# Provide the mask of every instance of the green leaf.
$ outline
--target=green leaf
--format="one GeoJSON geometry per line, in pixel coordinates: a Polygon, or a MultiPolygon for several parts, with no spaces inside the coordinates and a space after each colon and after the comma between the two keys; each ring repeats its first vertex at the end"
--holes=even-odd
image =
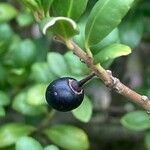
{"type": "Polygon", "coordinates": [[[145,130],[150,128],[150,116],[144,111],[134,111],[136,112],[131,112],[126,114],[126,115],[122,117],[121,122],[123,126],[129,129],[139,131],[145,130]]]}
{"type": "Polygon", "coordinates": [[[48,83],[54,79],[55,78],[54,74],[50,71],[48,64],[45,62],[37,62],[33,64],[31,70],[31,78],[38,83],[48,83]]]}
{"type": "Polygon", "coordinates": [[[46,106],[34,106],[27,103],[27,93],[25,92],[21,92],[23,93],[20,93],[17,95],[15,97],[12,104],[13,109],[25,115],[30,116],[37,116],[43,114],[44,114],[48,111],[47,110],[46,106]]]}
{"type": "Polygon", "coordinates": [[[79,47],[83,49],[84,51],[85,49],[85,27],[87,20],[87,16],[84,16],[83,19],[82,18],[78,24],[79,32],[80,30],[79,34],[74,36],[73,39],[75,42],[76,43],[80,46],[79,47]]]}
{"type": "Polygon", "coordinates": [[[33,23],[34,19],[32,15],[30,13],[24,12],[25,13],[20,13],[17,17],[16,19],[18,24],[19,24],[20,27],[23,27],[31,25],[33,23]]]}
{"type": "Polygon", "coordinates": [[[143,20],[141,19],[144,19],[140,16],[135,16],[131,18],[132,19],[124,20],[126,21],[122,23],[119,28],[119,32],[121,43],[128,45],[132,48],[133,48],[137,47],[140,42],[141,39],[143,34],[143,20]]]}
{"type": "Polygon", "coordinates": [[[35,85],[28,89],[27,94],[27,102],[31,105],[37,106],[47,104],[46,101],[45,97],[45,93],[47,86],[46,84],[38,84],[36,85],[35,85]]]}
{"type": "Polygon", "coordinates": [[[42,21],[41,26],[41,27],[43,34],[46,34],[47,31],[54,33],[56,35],[57,35],[61,36],[67,40],[77,34],[78,34],[78,29],[77,25],[72,19],[65,17],[50,17],[52,18],[48,18],[42,21]]]}
{"type": "Polygon", "coordinates": [[[112,32],[107,35],[102,41],[95,45],[90,48],[91,51],[93,55],[95,55],[99,52],[106,47],[111,45],[115,43],[119,43],[120,39],[119,41],[119,31],[116,27],[112,32]]]}
{"type": "Polygon", "coordinates": [[[72,112],[75,117],[76,118],[83,122],[87,122],[91,119],[92,113],[92,104],[88,97],[86,96],[85,96],[83,101],[81,105],[77,108],[72,111],[72,112]]]}
{"type": "Polygon", "coordinates": [[[37,11],[35,10],[39,9],[39,5],[36,0],[21,0],[27,8],[29,8],[33,11],[37,11]]]}
{"type": "Polygon", "coordinates": [[[11,5],[7,3],[2,3],[1,1],[0,6],[0,23],[9,21],[15,17],[16,17],[17,13],[17,10],[11,5]]]}
{"type": "Polygon", "coordinates": [[[65,59],[67,63],[68,67],[69,68],[72,75],[78,75],[76,76],[86,75],[88,72],[86,65],[80,61],[80,60],[76,55],[71,52],[67,52],[64,56],[65,59]]]}
{"type": "Polygon", "coordinates": [[[145,146],[147,150],[150,150],[150,141],[149,143],[150,139],[150,132],[147,132],[145,137],[144,140],[145,146]]]}
{"type": "Polygon", "coordinates": [[[141,4],[139,6],[140,11],[142,11],[142,12],[145,16],[150,17],[150,8],[149,10],[150,1],[149,0],[147,1],[141,1],[141,4]]]}
{"type": "Polygon", "coordinates": [[[7,79],[8,83],[12,85],[12,86],[16,86],[21,85],[27,81],[29,75],[29,71],[28,71],[24,68],[13,68],[8,70],[7,79]]]}
{"type": "Polygon", "coordinates": [[[61,54],[53,52],[49,53],[48,52],[47,58],[48,64],[50,69],[55,75],[59,77],[67,75],[69,71],[67,64],[64,58],[61,54]]]}
{"type": "Polygon", "coordinates": [[[1,148],[0,150],[15,150],[15,147],[13,146],[8,146],[10,147],[1,148]]]}
{"type": "Polygon", "coordinates": [[[33,40],[27,39],[21,42],[15,44],[17,45],[14,45],[10,51],[10,56],[13,62],[15,67],[25,67],[29,66],[34,62],[36,55],[36,51],[35,44],[31,41],[33,40]]]}
{"type": "Polygon", "coordinates": [[[10,99],[7,93],[6,93],[2,91],[0,91],[0,106],[6,106],[10,104],[10,99]]]}
{"type": "Polygon", "coordinates": [[[58,150],[60,149],[56,146],[54,145],[51,145],[47,146],[43,149],[46,150],[58,150]]]}
{"type": "Polygon", "coordinates": [[[0,24],[0,55],[6,53],[8,49],[10,43],[11,43],[13,35],[13,32],[11,28],[8,24],[4,23],[5,24],[0,24]]]}
{"type": "Polygon", "coordinates": [[[7,72],[6,73],[6,68],[0,64],[0,86],[2,89],[5,85],[7,80],[6,78],[7,72]]]}
{"type": "Polygon", "coordinates": [[[15,143],[19,138],[23,136],[28,135],[34,131],[36,129],[30,125],[28,125],[21,123],[8,123],[10,124],[6,124],[0,127],[0,137],[1,141],[0,144],[0,148],[4,147],[9,146],[15,143]]]}
{"type": "Polygon", "coordinates": [[[131,53],[131,51],[130,47],[126,46],[127,45],[118,44],[115,44],[111,45],[101,50],[98,54],[94,56],[94,62],[97,63],[103,63],[107,61],[112,60],[118,57],[127,55],[131,53]]]}
{"type": "Polygon", "coordinates": [[[6,115],[5,110],[1,105],[0,107],[0,118],[5,116],[6,115]]]}
{"type": "Polygon", "coordinates": [[[63,148],[68,150],[72,149],[70,150],[85,150],[89,148],[89,144],[88,139],[86,133],[82,130],[76,127],[68,125],[56,125],[58,126],[54,126],[46,130],[45,133],[51,141],[63,148]]]}
{"type": "Polygon", "coordinates": [[[24,137],[26,136],[19,138],[16,144],[16,150],[26,150],[28,148],[31,150],[44,150],[42,146],[38,141],[31,137],[24,137]]]}
{"type": "Polygon", "coordinates": [[[41,2],[43,9],[45,13],[45,16],[48,16],[49,14],[49,10],[54,0],[41,0],[41,2]]]}
{"type": "Polygon", "coordinates": [[[99,0],[95,5],[92,10],[88,19],[85,30],[85,42],[86,48],[88,48],[98,43],[105,37],[115,28],[116,28],[121,21],[122,17],[123,18],[130,8],[134,0],[99,0]]]}
{"type": "Polygon", "coordinates": [[[63,2],[62,4],[62,0],[55,0],[53,3],[52,8],[54,16],[63,16],[71,18],[74,20],[77,20],[82,14],[85,10],[87,5],[88,0],[67,0],[63,1],[63,2]]]}

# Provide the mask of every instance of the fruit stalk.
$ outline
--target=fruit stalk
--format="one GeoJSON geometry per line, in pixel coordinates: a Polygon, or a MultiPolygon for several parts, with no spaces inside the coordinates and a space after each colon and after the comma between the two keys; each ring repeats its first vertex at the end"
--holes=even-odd
{"type": "Polygon", "coordinates": [[[87,82],[93,78],[93,77],[97,75],[93,72],[94,73],[92,73],[83,79],[79,81],[78,82],[79,86],[81,87],[87,82]]]}

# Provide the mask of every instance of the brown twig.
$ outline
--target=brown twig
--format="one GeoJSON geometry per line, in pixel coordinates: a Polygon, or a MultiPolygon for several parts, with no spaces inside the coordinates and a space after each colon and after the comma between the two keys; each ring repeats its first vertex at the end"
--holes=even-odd
{"type": "Polygon", "coordinates": [[[98,76],[99,76],[102,81],[103,81],[106,86],[114,90],[118,93],[122,95],[131,100],[131,101],[136,103],[143,107],[149,114],[150,110],[150,102],[147,96],[143,95],[141,95],[131,89],[122,83],[121,84],[120,80],[115,77],[112,76],[111,71],[107,70],[105,70],[102,66],[98,65],[95,65],[93,62],[93,58],[90,56],[77,45],[72,41],[67,41],[67,42],[63,40],[64,39],[59,37],[56,39],[66,44],[66,46],[76,54],[80,59],[81,60],[90,68],[92,72],[93,72],[98,76]]]}

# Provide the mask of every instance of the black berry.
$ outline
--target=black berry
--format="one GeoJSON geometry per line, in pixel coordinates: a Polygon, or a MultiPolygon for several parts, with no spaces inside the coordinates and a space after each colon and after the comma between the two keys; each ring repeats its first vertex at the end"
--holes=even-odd
{"type": "Polygon", "coordinates": [[[57,79],[50,83],[46,90],[46,99],[49,105],[53,107],[55,109],[59,111],[68,111],[72,110],[76,108],[82,103],[84,96],[84,91],[82,87],[84,84],[95,76],[95,73],[93,73],[91,74],[85,78],[79,81],[78,81],[75,79],[68,77],[61,78],[57,79]]]}
{"type": "Polygon", "coordinates": [[[46,93],[46,99],[49,105],[53,107],[55,109],[59,111],[68,111],[72,110],[76,108],[82,103],[84,96],[84,91],[77,80],[72,78],[66,77],[62,78],[60,78],[51,82],[47,88],[46,93]]]}

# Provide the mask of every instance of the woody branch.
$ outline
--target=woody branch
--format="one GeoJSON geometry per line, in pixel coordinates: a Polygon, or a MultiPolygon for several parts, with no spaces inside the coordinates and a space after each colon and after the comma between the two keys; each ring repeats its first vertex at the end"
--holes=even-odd
{"type": "Polygon", "coordinates": [[[146,111],[150,112],[150,102],[147,96],[138,94],[138,93],[128,87],[122,83],[121,82],[119,79],[113,76],[110,70],[106,70],[101,66],[99,64],[95,65],[93,62],[93,58],[90,56],[84,51],[76,44],[72,41],[67,41],[67,42],[62,39],[63,38],[57,37],[56,40],[57,40],[64,43],[67,47],[75,53],[91,70],[93,72],[103,81],[106,86],[113,90],[122,95],[131,101],[138,104],[143,107],[146,111]]]}

